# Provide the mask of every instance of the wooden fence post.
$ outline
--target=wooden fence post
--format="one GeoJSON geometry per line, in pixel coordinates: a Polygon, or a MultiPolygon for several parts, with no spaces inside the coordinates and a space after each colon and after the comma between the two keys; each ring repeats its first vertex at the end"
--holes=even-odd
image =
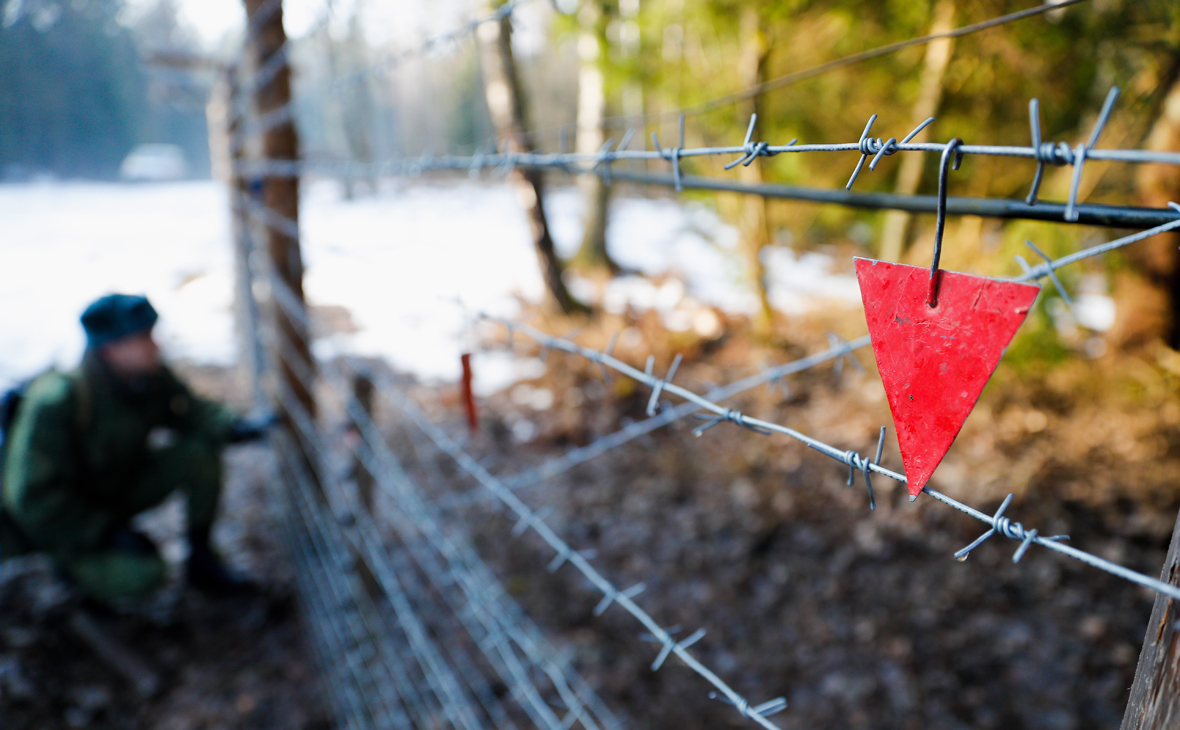
{"type": "MultiPolygon", "coordinates": [[[[310,353],[310,333],[306,317],[293,316],[282,307],[276,307],[276,336],[287,345],[275,358],[279,375],[310,416],[314,417],[316,409],[309,376],[314,377],[315,365],[310,353]]],[[[281,0],[244,0],[247,16],[246,54],[253,69],[264,68],[274,54],[283,52],[287,39],[283,25],[283,6],[281,0]]],[[[267,224],[264,246],[277,276],[295,296],[306,316],[303,291],[303,266],[299,238],[288,228],[267,224]]],[[[299,216],[299,177],[294,175],[266,175],[259,179],[258,193],[262,207],[297,225],[299,216]]],[[[254,90],[253,114],[259,119],[291,107],[290,67],[285,62],[274,74],[254,90]]],[[[261,147],[262,157],[269,161],[298,161],[298,139],[292,115],[288,115],[264,130],[261,147]]],[[[257,194],[251,180],[246,195],[257,194]]],[[[244,125],[245,134],[251,134],[250,123],[244,125]]]]}
{"type": "MultiPolygon", "coordinates": [[[[1175,600],[1161,594],[1157,594],[1137,668],[1121,730],[1172,730],[1180,727],[1180,635],[1177,631],[1180,615],[1175,600]]],[[[1180,516],[1178,516],[1160,579],[1173,585],[1180,585],[1180,516]]]]}
{"type": "MultiPolygon", "coordinates": [[[[375,479],[361,458],[357,457],[354,464],[354,476],[360,499],[370,516],[374,515],[374,499],[375,479]]],[[[373,382],[365,373],[357,372],[353,375],[351,386],[353,396],[368,418],[372,422],[375,387],[373,382]]],[[[357,431],[363,441],[364,437],[361,426],[358,422],[357,431]]]]}

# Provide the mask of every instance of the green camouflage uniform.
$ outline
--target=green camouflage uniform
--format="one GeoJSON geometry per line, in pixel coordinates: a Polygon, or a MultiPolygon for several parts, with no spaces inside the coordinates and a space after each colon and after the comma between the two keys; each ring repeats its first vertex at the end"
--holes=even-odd
{"type": "Polygon", "coordinates": [[[69,373],[49,372],[35,379],[28,388],[6,443],[0,505],[34,550],[44,552],[85,591],[100,599],[143,598],[164,582],[165,565],[157,553],[107,545],[111,532],[126,525],[134,515],[158,504],[178,488],[186,495],[188,527],[208,530],[215,516],[221,487],[221,451],[235,416],[219,404],[194,396],[167,368],[136,390],[114,381],[91,351],[78,369],[69,373]]]}

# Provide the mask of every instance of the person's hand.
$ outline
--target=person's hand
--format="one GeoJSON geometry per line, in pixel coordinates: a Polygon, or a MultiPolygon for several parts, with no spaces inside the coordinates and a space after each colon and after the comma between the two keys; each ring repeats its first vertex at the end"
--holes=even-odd
{"type": "Polygon", "coordinates": [[[264,437],[271,427],[279,423],[279,415],[271,413],[262,416],[248,417],[240,417],[231,424],[227,442],[231,444],[239,444],[258,440],[264,437]]]}

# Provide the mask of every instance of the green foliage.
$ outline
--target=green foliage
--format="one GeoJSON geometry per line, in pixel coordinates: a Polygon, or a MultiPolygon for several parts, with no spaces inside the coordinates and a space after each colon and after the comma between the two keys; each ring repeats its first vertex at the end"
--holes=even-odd
{"type": "MultiPolygon", "coordinates": [[[[942,82],[942,100],[935,124],[918,139],[945,140],[957,135],[969,142],[1029,143],[1028,101],[1039,97],[1045,138],[1075,143],[1086,136],[1109,86],[1124,86],[1120,120],[1102,140],[1108,144],[1137,145],[1158,113],[1158,81],[1180,56],[1180,5],[1170,0],[1111,0],[1079,4],[1054,15],[1029,18],[954,40],[953,54],[942,82]]],[[[935,3],[898,0],[876,3],[829,0],[758,2],[754,0],[646,0],[639,17],[641,52],[625,60],[607,55],[615,88],[624,81],[642,84],[649,111],[687,108],[745,87],[737,67],[746,39],[740,20],[747,8],[756,7],[761,32],[771,44],[766,74],[772,79],[857,52],[930,33],[935,3]]],[[[910,118],[919,91],[925,48],[919,46],[767,92],[759,97],[761,138],[780,143],[797,136],[804,143],[856,140],[870,114],[880,114],[872,135],[902,137],[918,120],[910,118]]],[[[771,180],[829,187],[842,186],[856,161],[855,153],[782,156],[764,166],[771,180]]],[[[1033,163],[980,160],[971,175],[956,179],[954,193],[1022,198],[1031,179],[1033,163]]],[[[692,143],[737,143],[748,119],[749,103],[737,103],[691,117],[688,126],[692,143]]],[[[975,23],[1029,7],[1027,2],[984,0],[970,3],[955,1],[955,27],[975,23]]],[[[860,176],[858,190],[893,189],[897,157],[860,176]]],[[[1123,167],[1104,176],[1106,186],[1130,195],[1130,172],[1123,167]]],[[[937,158],[928,154],[921,192],[934,192],[937,158]]],[[[693,171],[721,175],[719,159],[690,161],[693,171]]],[[[648,126],[666,141],[675,135],[675,117],[648,126]]],[[[1045,197],[1064,196],[1063,183],[1050,175],[1045,197]]]]}
{"type": "Polygon", "coordinates": [[[116,19],[123,5],[117,0],[93,0],[57,3],[46,1],[30,5],[24,14],[11,13],[0,30],[0,149],[0,174],[6,169],[47,170],[63,176],[111,177],[130,148],[138,141],[145,104],[145,82],[132,34],[116,19]]]}

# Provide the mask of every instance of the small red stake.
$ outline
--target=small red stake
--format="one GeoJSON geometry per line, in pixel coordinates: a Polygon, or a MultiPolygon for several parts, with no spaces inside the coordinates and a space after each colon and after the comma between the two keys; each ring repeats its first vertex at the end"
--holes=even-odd
{"type": "Polygon", "coordinates": [[[919,493],[956,438],[1007,347],[1027,315],[1040,290],[1036,285],[1002,281],[964,273],[940,271],[937,304],[929,307],[930,269],[857,257],[855,264],[874,354],[891,409],[911,498],[919,493]]]}
{"type": "Polygon", "coordinates": [[[468,421],[469,431],[473,434],[478,431],[478,418],[472,388],[472,369],[470,360],[471,356],[470,353],[461,353],[462,374],[461,389],[467,417],[468,421]]]}

